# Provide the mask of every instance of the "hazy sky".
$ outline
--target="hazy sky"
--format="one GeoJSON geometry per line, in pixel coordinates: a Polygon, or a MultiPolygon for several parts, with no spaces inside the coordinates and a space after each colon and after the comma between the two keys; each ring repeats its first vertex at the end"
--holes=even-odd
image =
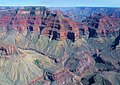
{"type": "Polygon", "coordinates": [[[100,7],[120,7],[120,0],[0,0],[0,6],[40,6],[55,7],[70,7],[81,6],[85,6],[100,7]]]}

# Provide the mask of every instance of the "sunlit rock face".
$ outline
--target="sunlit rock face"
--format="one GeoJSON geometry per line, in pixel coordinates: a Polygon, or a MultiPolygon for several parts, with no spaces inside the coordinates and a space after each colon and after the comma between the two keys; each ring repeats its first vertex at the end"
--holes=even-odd
{"type": "MultiPolygon", "coordinates": [[[[105,12],[107,8],[102,8],[104,14],[99,12],[97,13],[90,12],[89,15],[83,18],[83,20],[78,22],[74,21],[74,17],[65,14],[66,12],[58,10],[51,10],[51,8],[41,7],[10,7],[8,8],[4,7],[0,9],[0,84],[3,85],[93,85],[91,84],[100,85],[120,85],[120,75],[120,44],[120,19],[116,14],[120,11],[116,9],[115,16],[111,15],[107,15],[110,13],[105,12]]],[[[93,8],[89,8],[89,12],[90,11],[93,8]]],[[[83,14],[85,15],[88,13],[86,12],[83,14]]],[[[79,10],[75,10],[76,13],[79,10]]],[[[87,11],[88,9],[83,9],[87,11]]]]}
{"type": "Polygon", "coordinates": [[[18,30],[19,32],[23,32],[24,30],[35,31],[39,32],[42,36],[42,34],[45,35],[49,35],[50,38],[53,34],[53,39],[59,38],[60,39],[64,39],[68,38],[66,36],[70,30],[71,31],[74,33],[75,33],[75,37],[78,37],[79,30],[77,25],[72,19],[64,17],[60,12],[56,10],[57,11],[50,11],[48,8],[44,7],[22,7],[24,8],[20,7],[22,8],[16,8],[15,10],[9,9],[12,11],[10,12],[6,12],[8,11],[3,12],[0,17],[1,18],[0,21],[0,27],[4,27],[7,28],[3,30],[8,31],[10,29],[18,30]],[[56,30],[58,34],[55,34],[55,32],[56,30]],[[72,29],[73,28],[75,29],[72,29]]]}

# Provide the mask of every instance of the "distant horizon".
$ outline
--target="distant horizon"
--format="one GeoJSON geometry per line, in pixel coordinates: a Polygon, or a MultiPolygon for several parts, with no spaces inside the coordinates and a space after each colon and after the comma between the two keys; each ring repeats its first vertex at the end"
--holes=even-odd
{"type": "Polygon", "coordinates": [[[110,7],[114,8],[112,7],[117,8],[115,7],[119,8],[120,6],[120,1],[110,0],[75,0],[77,1],[73,0],[68,0],[70,1],[62,0],[33,0],[35,1],[31,0],[0,0],[0,6],[39,6],[54,7],[110,7]]]}
{"type": "MultiPolygon", "coordinates": [[[[81,7],[90,8],[120,8],[120,7],[99,7],[95,6],[97,7],[93,6],[80,6],[68,7],[52,7],[42,6],[44,7],[51,8],[77,8],[81,7]]],[[[37,6],[0,6],[1,7],[42,7],[41,5],[37,6]]]]}

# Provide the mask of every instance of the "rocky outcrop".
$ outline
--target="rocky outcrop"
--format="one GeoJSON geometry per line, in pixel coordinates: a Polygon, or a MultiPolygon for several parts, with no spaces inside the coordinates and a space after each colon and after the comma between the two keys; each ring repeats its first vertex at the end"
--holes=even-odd
{"type": "Polygon", "coordinates": [[[84,85],[90,85],[95,84],[99,84],[102,85],[100,84],[105,85],[112,85],[109,81],[100,75],[98,74],[99,75],[93,74],[88,76],[87,76],[83,78],[82,78],[81,82],[82,81],[84,85]]]}
{"type": "Polygon", "coordinates": [[[120,29],[119,31],[119,35],[118,35],[113,43],[115,44],[111,45],[112,49],[116,49],[116,46],[119,45],[120,41],[119,43],[120,39],[120,29]]]}
{"type": "Polygon", "coordinates": [[[95,37],[99,36],[100,37],[104,37],[117,36],[119,33],[119,27],[120,19],[115,17],[104,16],[100,14],[94,14],[84,20],[82,21],[88,26],[89,32],[89,37],[95,37]]]}
{"type": "MultiPolygon", "coordinates": [[[[67,37],[67,33],[68,35],[71,30],[73,32],[75,37],[79,36],[78,35],[78,28],[76,24],[72,19],[66,18],[61,14],[60,13],[59,11],[48,11],[50,10],[44,7],[35,7],[37,8],[31,7],[32,8],[22,7],[24,8],[19,8],[16,13],[15,9],[10,11],[15,13],[14,14],[15,16],[11,15],[13,14],[8,12],[6,12],[6,15],[1,14],[0,25],[1,27],[5,27],[5,28],[7,27],[6,31],[10,29],[14,29],[20,31],[18,32],[23,32],[25,30],[36,31],[40,33],[40,35],[47,35],[51,38],[54,39],[58,38],[56,39],[66,39],[67,37]]],[[[73,40],[72,40],[73,42],[75,41],[73,40]]]]}

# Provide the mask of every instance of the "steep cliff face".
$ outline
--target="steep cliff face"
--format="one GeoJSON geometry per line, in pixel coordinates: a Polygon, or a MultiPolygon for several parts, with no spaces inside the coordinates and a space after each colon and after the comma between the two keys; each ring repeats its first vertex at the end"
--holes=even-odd
{"type": "Polygon", "coordinates": [[[19,8],[16,12],[15,10],[11,10],[12,12],[8,12],[4,13],[6,14],[5,16],[3,13],[1,14],[0,25],[3,29],[4,26],[6,29],[6,31],[10,29],[14,29],[20,31],[18,32],[22,32],[26,30],[35,31],[39,32],[41,36],[42,34],[44,35],[48,35],[50,38],[53,37],[52,39],[66,39],[69,32],[73,32],[75,37],[77,37],[78,33],[78,27],[75,22],[71,19],[70,18],[66,18],[58,11],[51,11],[48,9],[44,7],[38,7],[34,8],[34,7],[29,8],[25,7],[27,8],[19,8]],[[13,11],[14,13],[14,17],[12,13],[13,11]]]}
{"type": "Polygon", "coordinates": [[[65,17],[63,13],[62,12],[58,10],[54,11],[50,11],[48,8],[42,7],[29,7],[31,8],[26,7],[20,8],[16,10],[12,10],[1,13],[1,15],[0,24],[1,28],[5,28],[2,30],[6,31],[10,29],[14,29],[19,31],[20,32],[26,31],[28,30],[32,31],[36,31],[40,33],[40,35],[45,34],[43,35],[48,35],[50,38],[55,39],[66,39],[66,38],[70,39],[69,37],[70,36],[76,37],[75,38],[70,40],[74,41],[77,38],[85,34],[88,34],[89,32],[89,37],[105,36],[109,36],[114,35],[114,36],[118,35],[119,31],[120,23],[120,19],[112,15],[110,17],[106,12],[106,15],[98,14],[92,14],[85,19],[81,22],[74,22],[71,18],[65,17]]]}
{"type": "Polygon", "coordinates": [[[84,20],[83,19],[83,24],[84,22],[86,26],[87,24],[89,31],[89,36],[96,37],[98,36],[103,37],[117,36],[119,34],[120,20],[119,18],[112,17],[106,16],[104,16],[100,14],[94,14],[92,15],[84,20]]]}
{"type": "Polygon", "coordinates": [[[120,72],[120,63],[119,59],[120,59],[119,37],[119,33],[120,19],[113,16],[109,16],[101,14],[92,14],[86,18],[81,22],[76,22],[71,18],[65,16],[64,13],[59,10],[54,11],[49,9],[45,7],[22,7],[18,8],[5,8],[0,11],[0,76],[1,74],[0,80],[0,84],[7,85],[12,84],[19,85],[25,85],[23,84],[32,85],[83,85],[100,84],[108,85],[106,84],[112,85],[119,84],[120,72]],[[116,80],[110,80],[114,78],[116,80]]]}

